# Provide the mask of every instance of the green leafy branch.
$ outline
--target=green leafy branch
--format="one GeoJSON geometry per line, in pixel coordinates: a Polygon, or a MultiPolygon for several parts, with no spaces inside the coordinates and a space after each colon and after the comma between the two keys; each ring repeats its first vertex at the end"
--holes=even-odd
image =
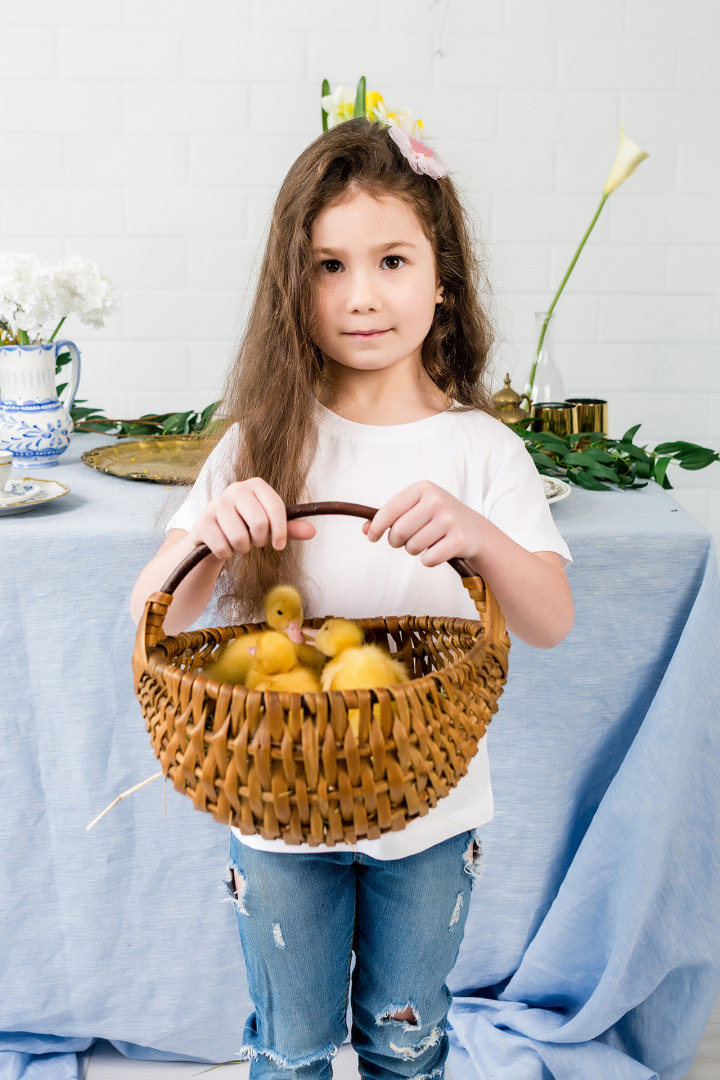
{"type": "Polygon", "coordinates": [[[147,414],[132,420],[106,418],[102,410],[84,406],[82,402],[78,402],[70,409],[75,431],[86,432],[103,432],[119,438],[132,437],[136,438],[163,435],[183,435],[202,432],[209,429],[213,413],[219,403],[215,402],[200,413],[193,411],[159,414],[147,414]]]}
{"type": "Polygon", "coordinates": [[[645,487],[651,479],[666,489],[673,488],[666,473],[671,462],[689,470],[698,470],[720,460],[720,453],[685,441],[659,443],[652,451],[635,443],[634,439],[641,425],[635,425],[617,440],[599,432],[571,435],[564,437],[546,431],[536,432],[529,429],[533,421],[528,419],[513,425],[513,430],[524,439],[527,448],[540,473],[569,481],[590,490],[609,490],[610,484],[625,489],[645,487]]]}
{"type": "MultiPolygon", "coordinates": [[[[209,429],[219,402],[214,402],[199,412],[192,411],[157,414],[146,414],[136,419],[114,419],[106,417],[103,410],[87,405],[85,400],[77,399],[70,411],[75,431],[105,433],[119,438],[130,437],[142,437],[164,435],[182,435],[201,432],[209,429]]],[[[61,352],[56,361],[56,375],[60,373],[63,367],[72,360],[69,352],[61,352]]],[[[57,386],[57,391],[60,395],[67,384],[63,382],[57,386]]]]}

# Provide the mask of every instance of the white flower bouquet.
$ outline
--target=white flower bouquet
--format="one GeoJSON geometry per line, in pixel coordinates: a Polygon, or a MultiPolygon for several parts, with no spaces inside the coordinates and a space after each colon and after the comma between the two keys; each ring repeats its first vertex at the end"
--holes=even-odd
{"type": "Polygon", "coordinates": [[[53,341],[68,316],[75,315],[85,324],[102,327],[106,317],[118,308],[117,288],[101,272],[97,264],[77,256],[71,256],[52,266],[42,264],[33,254],[13,252],[0,253],[0,345],[30,345],[53,341]]]}

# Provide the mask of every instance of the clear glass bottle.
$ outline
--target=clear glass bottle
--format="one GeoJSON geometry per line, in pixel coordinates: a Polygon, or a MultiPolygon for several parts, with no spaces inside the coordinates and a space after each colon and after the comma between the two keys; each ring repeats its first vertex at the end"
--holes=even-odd
{"type": "MultiPolygon", "coordinates": [[[[561,402],[565,400],[566,393],[562,377],[555,360],[554,337],[555,313],[549,319],[541,347],[532,388],[526,385],[526,393],[530,394],[533,404],[540,402],[561,402]]],[[[536,324],[536,349],[541,335],[546,317],[546,312],[536,312],[535,316],[536,324]]]]}

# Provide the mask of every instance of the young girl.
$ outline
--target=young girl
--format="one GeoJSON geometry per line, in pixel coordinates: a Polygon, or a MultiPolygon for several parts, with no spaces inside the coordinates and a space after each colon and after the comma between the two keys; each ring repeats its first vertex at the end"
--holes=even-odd
{"type": "MultiPolygon", "coordinates": [[[[564,569],[569,553],[552,520],[537,472],[520,439],[495,418],[481,382],[492,338],[478,298],[478,270],[455,188],[440,160],[395,129],[356,118],[325,132],[296,160],[278,194],[250,321],[225,393],[225,408],[231,424],[208,458],[187,500],[170,521],[166,541],[135,584],[131,605],[137,620],[146,599],[200,541],[213,552],[179,586],[164,625],[175,634],[200,617],[217,586],[222,612],[232,619],[262,618],[262,596],[274,583],[293,581],[301,588],[308,615],[356,618],[390,613],[477,617],[474,605],[446,559],[464,557],[493,589],[511,631],[534,646],[552,647],[569,632],[574,612],[564,569]],[[349,500],[381,508],[369,524],[337,516],[287,523],[285,505],[312,500],[349,500]]],[[[444,982],[457,957],[480,855],[475,830],[491,820],[493,809],[485,737],[464,778],[435,808],[402,829],[348,846],[297,846],[232,829],[230,860],[235,906],[255,1011],[247,1022],[239,1055],[251,1059],[251,1080],[328,1080],[333,1057],[346,1036],[347,994],[352,993],[352,1038],[363,1078],[443,1077],[448,1047],[445,1025],[451,997],[444,982]]]]}

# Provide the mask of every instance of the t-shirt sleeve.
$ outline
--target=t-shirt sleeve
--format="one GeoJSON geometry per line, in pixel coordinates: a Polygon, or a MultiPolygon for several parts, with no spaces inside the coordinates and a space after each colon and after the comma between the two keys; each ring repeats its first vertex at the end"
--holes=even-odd
{"type": "Polygon", "coordinates": [[[544,490],[542,479],[522,440],[510,431],[501,461],[495,471],[488,492],[484,511],[489,520],[528,551],[553,551],[560,555],[565,566],[572,561],[570,552],[554,521],[544,490]]]}
{"type": "Polygon", "coordinates": [[[238,444],[238,427],[233,425],[225,434],[207,458],[192,488],[184,501],[170,519],[165,527],[165,533],[177,528],[189,531],[200,513],[210,501],[218,495],[235,479],[233,466],[238,444]]]}

